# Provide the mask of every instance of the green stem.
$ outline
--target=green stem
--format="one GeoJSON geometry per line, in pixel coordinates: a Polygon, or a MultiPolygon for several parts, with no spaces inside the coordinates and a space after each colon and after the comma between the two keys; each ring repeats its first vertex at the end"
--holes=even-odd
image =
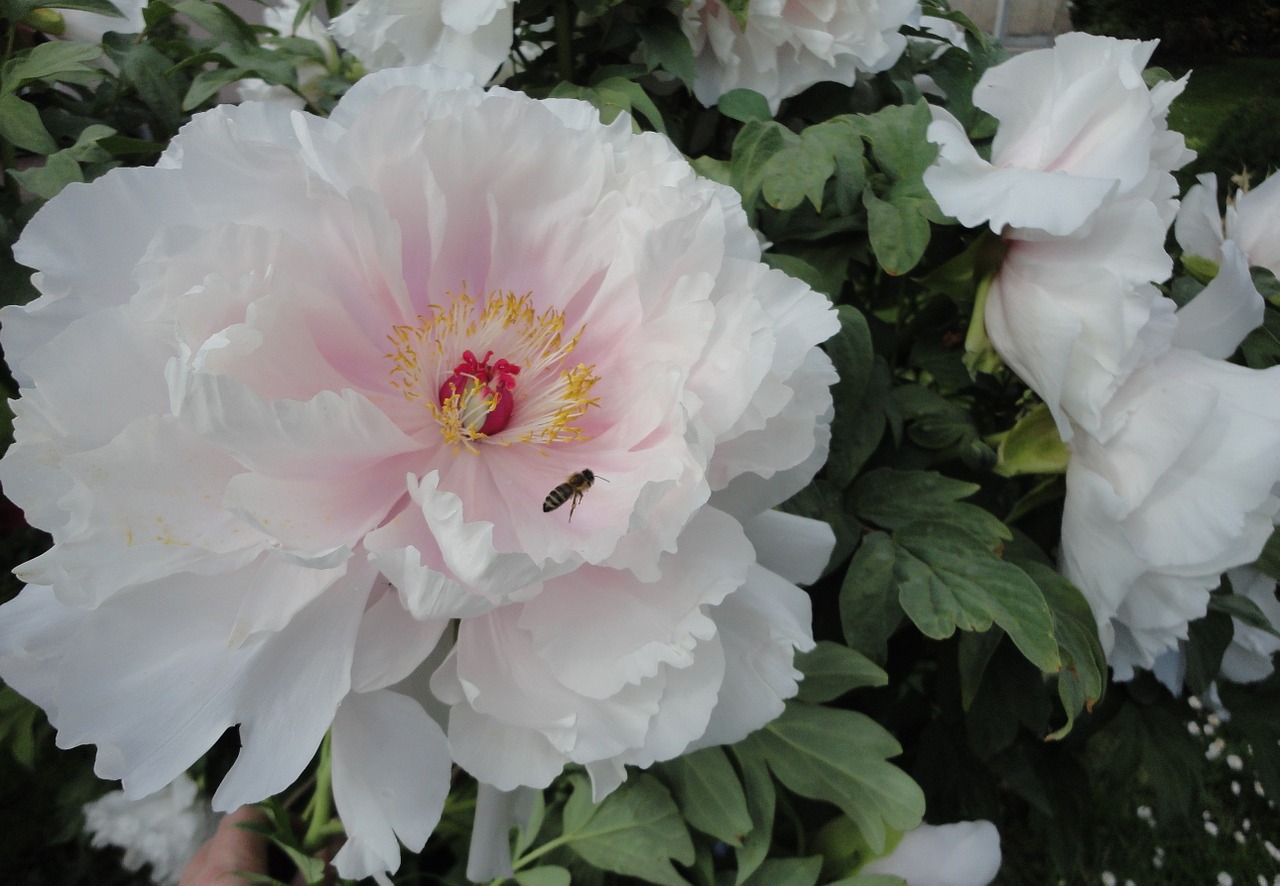
{"type": "Polygon", "coordinates": [[[303,843],[304,849],[308,852],[312,852],[319,848],[329,836],[334,834],[334,826],[338,824],[333,821],[332,811],[331,770],[331,734],[327,732],[320,748],[320,756],[315,777],[315,790],[306,811],[308,824],[303,843]]]}
{"type": "Polygon", "coordinates": [[[573,22],[572,9],[569,0],[558,0],[555,21],[558,66],[560,79],[565,82],[571,82],[573,77],[572,36],[572,28],[573,22]]]}
{"type": "Polygon", "coordinates": [[[571,842],[576,838],[576,834],[562,835],[523,855],[513,862],[513,871],[521,869],[531,862],[552,851],[571,842]]]}

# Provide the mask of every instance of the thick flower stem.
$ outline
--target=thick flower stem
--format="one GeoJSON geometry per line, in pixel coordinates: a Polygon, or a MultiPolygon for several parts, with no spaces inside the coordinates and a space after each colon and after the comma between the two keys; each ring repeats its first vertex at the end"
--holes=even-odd
{"type": "Polygon", "coordinates": [[[331,733],[326,733],[320,749],[320,755],[315,777],[315,790],[304,814],[307,820],[307,829],[303,843],[305,851],[313,852],[321,846],[325,840],[334,833],[331,823],[332,817],[331,760],[331,733]]]}

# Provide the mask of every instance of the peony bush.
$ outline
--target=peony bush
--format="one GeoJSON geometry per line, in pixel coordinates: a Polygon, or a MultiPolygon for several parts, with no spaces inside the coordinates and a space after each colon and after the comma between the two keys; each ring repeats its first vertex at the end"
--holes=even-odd
{"type": "MultiPolygon", "coordinates": [[[[23,786],[42,832],[73,835],[85,860],[59,882],[107,882],[118,864],[163,883],[198,880],[213,875],[229,836],[282,849],[299,881],[606,883],[964,884],[1097,881],[1115,833],[1086,812],[1123,790],[1170,822],[1203,803],[1177,718],[1194,719],[1207,699],[1257,753],[1258,795],[1280,790],[1265,748],[1274,746],[1280,387],[1272,179],[1227,169],[1188,180],[1192,152],[1167,115],[1189,81],[1151,67],[1156,44],[1078,33],[1013,57],[941,2],[779,0],[292,3],[245,11],[193,0],[127,9],[129,29],[71,33],[73,12],[109,19],[104,3],[13,20],[0,94],[8,290],[0,321],[13,433],[0,465],[15,582],[0,598],[0,778],[23,786]]],[[[1242,831],[1241,852],[1267,857],[1263,841],[1242,831]]]]}

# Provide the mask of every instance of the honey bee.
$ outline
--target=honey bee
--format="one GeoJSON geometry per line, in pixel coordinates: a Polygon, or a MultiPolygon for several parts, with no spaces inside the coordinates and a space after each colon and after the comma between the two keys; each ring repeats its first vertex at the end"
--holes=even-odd
{"type": "Polygon", "coordinates": [[[550,512],[560,507],[567,501],[571,501],[570,522],[577,505],[592,486],[596,479],[606,480],[596,476],[592,470],[585,468],[569,476],[565,482],[557,486],[548,493],[543,503],[543,512],[550,512]]]}

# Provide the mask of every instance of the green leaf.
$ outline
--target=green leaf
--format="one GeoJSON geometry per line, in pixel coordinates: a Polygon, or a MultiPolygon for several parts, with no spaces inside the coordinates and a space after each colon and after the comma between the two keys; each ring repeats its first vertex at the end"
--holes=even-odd
{"type": "Polygon", "coordinates": [[[75,71],[81,72],[95,70],[89,63],[102,56],[101,48],[96,44],[73,41],[57,41],[41,44],[18,54],[3,66],[3,72],[0,76],[6,91],[14,92],[22,85],[34,80],[55,80],[59,74],[75,71]]]}
{"type": "Polygon", "coordinates": [[[1256,569],[1280,581],[1280,533],[1274,532],[1268,538],[1258,559],[1254,565],[1256,569]]]}
{"type": "Polygon", "coordinates": [[[866,420],[861,405],[866,396],[875,363],[870,331],[865,318],[857,309],[847,305],[837,307],[841,330],[824,345],[840,378],[831,392],[835,403],[839,404],[832,425],[832,444],[826,475],[841,488],[851,484],[862,462],[858,457],[862,450],[859,429],[866,420]]]}
{"type": "Polygon", "coordinates": [[[914,205],[908,202],[885,202],[868,189],[863,191],[863,201],[868,214],[868,234],[872,248],[877,260],[887,274],[900,277],[916,266],[922,257],[929,242],[931,231],[929,223],[918,211],[914,205]]]}
{"type": "Polygon", "coordinates": [[[764,96],[754,90],[739,88],[727,92],[718,99],[717,108],[724,116],[743,122],[759,121],[763,122],[772,120],[772,113],[764,96]]]}
{"type": "Polygon", "coordinates": [[[222,4],[205,0],[178,0],[172,4],[175,9],[202,27],[217,39],[238,47],[249,47],[256,46],[257,42],[252,29],[246,22],[230,9],[222,4]]]}
{"type": "Polygon", "coordinates": [[[1058,677],[1058,693],[1067,717],[1066,725],[1050,735],[1050,739],[1060,739],[1070,731],[1078,714],[1089,711],[1102,696],[1106,686],[1107,664],[1098,634],[1096,621],[1085,597],[1073,584],[1058,572],[1040,563],[1020,560],[1017,565],[1038,585],[1053,614],[1055,638],[1058,644],[1062,667],[1058,677]]]}
{"type": "Polygon", "coordinates": [[[1274,625],[1253,599],[1238,593],[1230,594],[1215,594],[1210,597],[1208,609],[1212,612],[1220,612],[1226,614],[1248,626],[1280,637],[1280,629],[1274,625]]]}
{"type": "Polygon", "coordinates": [[[867,845],[876,853],[884,851],[889,830],[902,832],[918,826],[924,813],[924,795],[912,779],[886,759],[902,752],[898,742],[874,720],[855,712],[790,703],[781,716],[744,740],[764,756],[776,777],[793,792],[809,798],[831,802],[854,822],[867,845]]]}
{"type": "Polygon", "coordinates": [[[667,131],[665,122],[660,111],[648,94],[638,83],[624,77],[611,77],[594,84],[594,87],[605,101],[623,108],[633,115],[643,118],[655,130],[665,135],[667,131]]]}
{"type": "Polygon", "coordinates": [[[35,106],[19,98],[11,92],[0,93],[0,137],[17,147],[45,155],[53,153],[57,150],[57,145],[45,127],[35,106]]]}
{"type": "Polygon", "coordinates": [[[742,197],[745,207],[752,203],[761,190],[768,159],[784,147],[788,142],[798,140],[797,136],[781,125],[771,122],[752,122],[744,125],[733,143],[730,166],[732,184],[742,197]]]}
{"type": "Polygon", "coordinates": [[[982,508],[958,501],[979,491],[978,485],[948,478],[934,472],[924,471],[904,471],[882,468],[863,475],[853,486],[851,508],[860,519],[880,527],[892,530],[918,522],[946,523],[963,531],[984,547],[994,550],[1012,537],[1008,528],[997,518],[982,508]]]}
{"type": "Polygon", "coordinates": [[[251,73],[239,68],[215,68],[200,71],[193,79],[181,103],[182,111],[192,111],[216,95],[226,86],[244,78],[251,73]]]}
{"type": "Polygon", "coordinates": [[[898,548],[887,533],[873,532],[865,537],[853,557],[844,578],[839,599],[839,606],[843,634],[849,646],[863,653],[876,662],[886,662],[888,639],[897,628],[904,614],[898,598],[896,573],[898,548]]]}
{"type": "Polygon", "coordinates": [[[40,709],[8,686],[0,686],[0,745],[6,746],[9,752],[19,764],[28,769],[34,768],[36,757],[36,730],[41,720],[40,709]]]}
{"type": "Polygon", "coordinates": [[[872,147],[872,154],[877,166],[894,180],[919,181],[923,172],[933,163],[939,147],[928,140],[926,132],[933,118],[927,103],[923,100],[913,105],[890,105],[871,115],[861,115],[858,120],[859,130],[872,147]]]}
{"type": "Polygon", "coordinates": [[[763,195],[770,206],[783,211],[796,208],[807,198],[817,211],[822,211],[824,194],[828,181],[841,169],[840,187],[861,192],[865,179],[864,164],[859,140],[849,118],[838,118],[805,128],[797,139],[787,140],[782,149],[767,161],[763,182],[763,195]]]}
{"type": "Polygon", "coordinates": [[[1205,616],[1190,623],[1188,641],[1185,646],[1186,664],[1185,681],[1189,691],[1197,695],[1205,693],[1218,677],[1224,653],[1231,643],[1234,632],[1231,618],[1226,612],[1211,610],[1205,616]]]}
{"type": "Polygon", "coordinates": [[[122,76],[136,90],[143,101],[168,131],[175,132],[183,122],[182,103],[186,77],[172,75],[173,62],[149,44],[109,40],[103,44],[108,56],[120,67],[122,76]]]}
{"type": "Polygon", "coordinates": [[[776,792],[765,758],[745,743],[740,743],[732,749],[741,769],[748,809],[752,820],[752,827],[742,845],[735,849],[738,870],[734,886],[740,886],[764,861],[772,847],[773,829],[776,801],[776,792]]]}
{"type": "Polygon", "coordinates": [[[742,784],[721,747],[710,747],[669,760],[660,767],[660,773],[667,784],[686,820],[695,828],[735,847],[740,846],[753,826],[742,784]]]}
{"type": "Polygon", "coordinates": [[[1024,415],[1004,436],[998,447],[998,463],[995,470],[1002,475],[1010,477],[1025,474],[1065,473],[1070,451],[1059,435],[1056,424],[1046,404],[1041,403],[1024,415]]]}
{"type": "Polygon", "coordinates": [[[811,856],[803,858],[770,859],[764,862],[756,872],[744,882],[748,886],[813,886],[817,883],[822,867],[822,856],[811,856]]]}
{"type": "Polygon", "coordinates": [[[67,151],[63,150],[49,155],[43,165],[24,170],[15,170],[10,173],[24,188],[42,199],[52,198],[69,183],[84,181],[80,165],[67,151]]]}
{"type": "Polygon", "coordinates": [[[681,29],[679,21],[674,14],[664,12],[653,20],[639,27],[644,63],[650,72],[660,68],[676,76],[688,89],[692,90],[694,79],[694,56],[690,42],[681,29]]]}
{"type": "Polygon", "coordinates": [[[726,9],[733,15],[737,24],[740,29],[745,29],[748,22],[750,0],[721,0],[726,9]]]}
{"type": "Polygon", "coordinates": [[[819,641],[814,650],[796,655],[796,666],[805,674],[797,698],[802,701],[816,703],[831,701],[856,688],[888,685],[888,674],[857,650],[829,641],[819,641]]]}
{"type": "Polygon", "coordinates": [[[592,806],[590,784],[584,776],[570,776],[573,792],[565,808],[563,840],[584,860],[598,868],[668,886],[684,886],[685,882],[672,866],[669,858],[687,866],[694,861],[695,853],[692,841],[679,810],[666,788],[653,776],[643,773],[634,776],[597,806],[592,806]]]}
{"type": "Polygon", "coordinates": [[[571,886],[571,876],[567,869],[556,866],[543,866],[525,871],[516,872],[514,878],[520,886],[571,886]]]}
{"type": "Polygon", "coordinates": [[[972,536],[950,524],[939,525],[927,520],[895,530],[892,541],[901,548],[894,566],[903,610],[925,635],[938,640],[948,637],[957,629],[984,632],[994,623],[1004,629],[1024,656],[1044,672],[1055,672],[1062,666],[1053,630],[1053,618],[1041,590],[1023,570],[975,544],[972,536]]]}

